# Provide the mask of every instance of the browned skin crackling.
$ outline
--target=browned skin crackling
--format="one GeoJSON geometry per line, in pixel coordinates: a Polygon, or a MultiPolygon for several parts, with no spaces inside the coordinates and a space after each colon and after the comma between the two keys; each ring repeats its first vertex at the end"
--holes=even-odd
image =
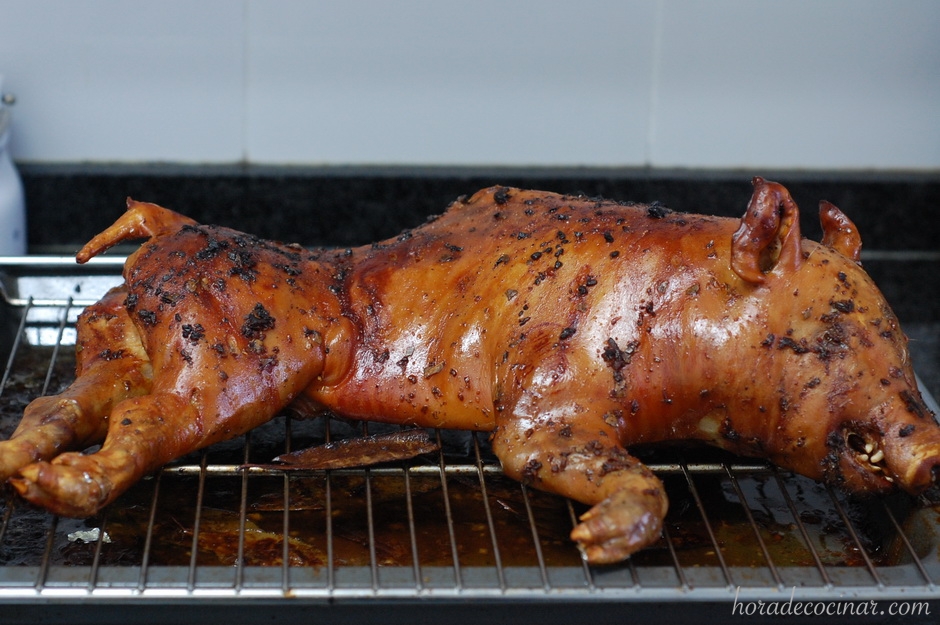
{"type": "Polygon", "coordinates": [[[740,454],[767,458],[780,466],[854,491],[883,492],[899,487],[916,494],[931,486],[940,464],[940,432],[917,390],[904,336],[890,307],[858,263],[860,242],[853,223],[831,204],[822,204],[823,245],[800,237],[797,205],[782,186],[759,179],[742,220],[670,212],[657,204],[648,206],[498,187],[458,200],[438,219],[389,241],[347,250],[311,250],[269,242],[226,228],[201,225],[152,204],[129,201],[129,211],[78,253],[80,262],[132,237],[150,239],[126,261],[123,287],[87,309],[79,322],[79,378],[60,397],[36,399],[12,440],[0,444],[1,470],[22,496],[59,514],[92,515],[143,476],[189,451],[247,432],[291,404],[326,408],[348,417],[414,426],[486,430],[506,473],[533,486],[592,505],[571,534],[590,563],[616,562],[658,539],[668,502],[660,480],[627,451],[632,444],[694,438],[740,454]],[[100,442],[101,450],[87,455],[76,451],[100,442]]]}

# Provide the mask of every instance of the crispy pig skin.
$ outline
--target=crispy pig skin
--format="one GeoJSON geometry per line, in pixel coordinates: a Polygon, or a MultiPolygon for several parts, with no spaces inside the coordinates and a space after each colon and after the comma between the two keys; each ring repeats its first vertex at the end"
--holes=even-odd
{"type": "Polygon", "coordinates": [[[227,228],[201,225],[158,206],[129,200],[127,213],[78,252],[81,263],[124,239],[149,238],[125,263],[125,285],[85,312],[78,328],[83,351],[111,356],[82,360],[77,381],[56,400],[38,399],[11,440],[0,444],[0,470],[23,497],[61,514],[92,515],[146,474],[195,449],[244,433],[293,403],[327,409],[346,417],[415,426],[491,431],[493,448],[508,476],[591,505],[571,535],[591,563],[615,562],[658,540],[668,502],[658,478],[626,450],[632,444],[695,438],[740,454],[767,458],[785,468],[856,491],[883,492],[898,486],[915,494],[933,486],[940,462],[939,430],[917,391],[904,337],[887,303],[858,263],[861,242],[851,221],[829,203],[822,204],[823,244],[801,238],[797,207],[783,186],[757,178],[751,202],[741,220],[674,212],[664,208],[494,186],[457,201],[439,218],[387,241],[347,250],[310,250],[263,240],[227,228]],[[64,452],[102,441],[96,453],[64,452]],[[115,380],[119,384],[87,384],[93,378],[115,380]],[[100,330],[102,314],[114,322],[100,330]]]}

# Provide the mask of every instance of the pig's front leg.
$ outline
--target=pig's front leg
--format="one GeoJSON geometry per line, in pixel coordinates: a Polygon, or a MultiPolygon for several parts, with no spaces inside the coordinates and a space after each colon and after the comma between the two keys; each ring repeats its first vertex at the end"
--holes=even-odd
{"type": "Polygon", "coordinates": [[[625,450],[618,442],[615,430],[601,418],[591,418],[581,415],[571,419],[555,416],[538,419],[511,417],[502,420],[493,436],[493,448],[506,474],[536,488],[558,494],[592,506],[571,533],[586,560],[593,564],[616,563],[659,539],[668,502],[662,483],[649,469],[625,450]]]}

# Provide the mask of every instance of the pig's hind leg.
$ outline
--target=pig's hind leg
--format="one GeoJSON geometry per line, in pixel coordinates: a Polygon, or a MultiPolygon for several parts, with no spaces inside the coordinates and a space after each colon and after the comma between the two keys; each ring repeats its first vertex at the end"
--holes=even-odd
{"type": "Polygon", "coordinates": [[[23,498],[56,514],[72,517],[89,517],[116,499],[131,485],[175,457],[198,447],[201,420],[194,406],[175,393],[159,392],[127,399],[116,405],[110,418],[110,427],[102,447],[94,453],[68,452],[49,460],[26,465],[9,481],[23,498]]]}
{"type": "Polygon", "coordinates": [[[587,561],[593,564],[616,563],[659,540],[668,502],[663,485],[653,473],[619,444],[615,430],[602,419],[587,419],[582,415],[569,420],[555,416],[534,421],[530,419],[504,419],[493,435],[493,448],[506,474],[534,487],[561,495],[592,506],[581,518],[571,535],[587,561]]]}
{"type": "Polygon", "coordinates": [[[0,481],[4,481],[30,463],[51,459],[64,451],[77,450],[99,443],[104,439],[108,425],[108,417],[114,405],[124,399],[149,392],[151,381],[151,366],[138,334],[123,305],[126,293],[122,287],[110,291],[97,303],[87,308],[76,322],[77,342],[77,377],[69,387],[59,394],[36,398],[28,405],[20,422],[9,440],[0,442],[0,481]]]}
{"type": "Polygon", "coordinates": [[[148,393],[124,399],[113,406],[107,419],[107,431],[100,449],[92,453],[66,452],[50,460],[28,464],[8,480],[22,497],[57,514],[74,517],[89,517],[115,500],[137,481],[175,459],[219,441],[235,437],[268,420],[296,397],[322,371],[322,360],[297,358],[284,334],[290,330],[287,324],[281,324],[287,329],[280,335],[276,329],[268,333],[266,341],[281,347],[278,361],[273,363],[266,358],[270,352],[257,353],[246,349],[220,355],[215,346],[224,340],[211,329],[196,343],[190,343],[185,353],[159,333],[154,340],[169,346],[159,359],[154,354],[154,376],[148,393]]]}

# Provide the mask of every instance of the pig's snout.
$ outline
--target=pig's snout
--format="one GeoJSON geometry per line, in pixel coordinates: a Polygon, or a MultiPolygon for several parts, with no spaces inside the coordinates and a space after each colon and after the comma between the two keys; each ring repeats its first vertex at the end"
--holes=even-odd
{"type": "Polygon", "coordinates": [[[895,481],[900,488],[915,495],[925,493],[932,499],[936,499],[940,491],[940,428],[937,424],[936,416],[926,405],[919,393],[915,391],[902,391],[898,396],[900,403],[895,405],[894,414],[884,421],[883,429],[885,433],[883,440],[888,472],[894,476],[895,481]]]}
{"type": "Polygon", "coordinates": [[[829,436],[829,447],[838,457],[839,480],[850,490],[858,492],[884,492],[898,488],[915,495],[926,494],[932,499],[940,497],[940,430],[934,416],[920,400],[912,407],[912,393],[901,394],[902,402],[890,402],[878,408],[866,420],[846,422],[829,436]]]}
{"type": "Polygon", "coordinates": [[[887,491],[896,487],[914,495],[926,494],[932,499],[940,497],[940,429],[929,413],[915,423],[907,419],[881,428],[847,425],[843,431],[844,450],[841,465],[846,484],[851,490],[872,492],[887,491]]]}
{"type": "Polygon", "coordinates": [[[893,476],[896,484],[902,489],[914,495],[926,494],[932,499],[940,498],[940,433],[932,419],[921,426],[910,424],[896,428],[894,432],[888,434],[884,442],[887,473],[893,476]],[[908,432],[907,436],[901,436],[904,432],[908,432]]]}

